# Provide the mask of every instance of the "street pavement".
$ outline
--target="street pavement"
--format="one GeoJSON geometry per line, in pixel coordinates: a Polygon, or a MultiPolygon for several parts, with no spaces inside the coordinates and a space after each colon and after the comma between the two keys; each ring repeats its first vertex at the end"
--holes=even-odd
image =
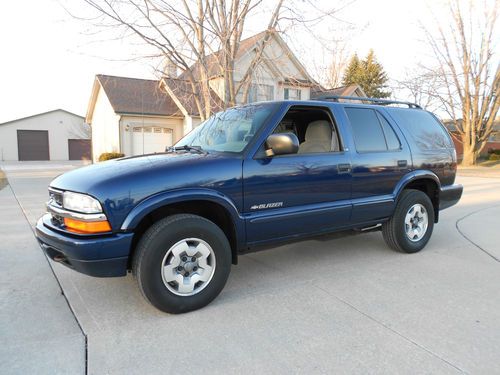
{"type": "Polygon", "coordinates": [[[500,373],[500,249],[500,237],[496,220],[500,213],[500,177],[457,177],[466,188],[460,204],[444,211],[428,246],[419,254],[407,255],[388,250],[379,232],[343,237],[327,236],[240,257],[222,294],[206,308],[183,315],[162,314],[143,300],[132,277],[101,279],[84,276],[52,262],[54,277],[29,228],[43,212],[49,180],[72,166],[3,164],[9,183],[0,192],[1,203],[10,209],[0,211],[0,221],[5,227],[0,244],[2,264],[2,293],[0,329],[3,345],[0,358],[7,373],[32,373],[33,363],[40,363],[37,373],[141,374],[190,373],[459,373],[500,373]],[[44,351],[36,352],[41,339],[59,345],[63,363],[44,351]],[[29,280],[29,275],[37,275],[36,283],[29,280]],[[57,291],[58,281],[65,295],[57,291]],[[18,325],[10,325],[14,315],[18,325]],[[50,325],[51,321],[60,321],[61,325],[50,325]]]}

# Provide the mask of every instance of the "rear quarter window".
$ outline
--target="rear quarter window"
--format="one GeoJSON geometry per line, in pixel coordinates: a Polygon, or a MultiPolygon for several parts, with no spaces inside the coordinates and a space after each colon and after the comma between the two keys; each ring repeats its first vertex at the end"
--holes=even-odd
{"type": "Polygon", "coordinates": [[[450,136],[444,128],[432,114],[423,110],[413,109],[392,108],[390,112],[398,124],[406,134],[410,135],[416,145],[422,150],[431,150],[448,148],[452,148],[453,146],[450,136]]]}

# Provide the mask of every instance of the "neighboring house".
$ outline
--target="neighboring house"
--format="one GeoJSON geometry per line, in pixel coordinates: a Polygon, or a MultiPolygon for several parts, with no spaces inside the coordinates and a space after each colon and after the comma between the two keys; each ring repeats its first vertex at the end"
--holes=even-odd
{"type": "MultiPolygon", "coordinates": [[[[365,93],[359,85],[353,84],[354,85],[343,86],[331,89],[327,89],[321,86],[316,86],[312,88],[311,95],[311,99],[319,98],[325,96],[341,96],[362,97],[366,97],[365,93]]],[[[348,101],[348,99],[345,100],[341,99],[338,101],[348,101]]]]}
{"type": "MultiPolygon", "coordinates": [[[[278,33],[273,31],[264,48],[261,60],[252,75],[248,98],[248,102],[289,99],[294,100],[309,100],[312,87],[317,86],[317,84],[278,33]]],[[[241,41],[234,63],[235,68],[234,75],[235,84],[239,83],[247,71],[259,45],[267,33],[264,31],[241,41]]],[[[223,101],[225,94],[224,79],[217,63],[217,52],[206,57],[210,86],[223,101]]],[[[200,77],[198,62],[190,68],[195,78],[200,77]]],[[[237,104],[242,104],[242,91],[237,95],[237,104]]],[[[183,80],[187,78],[185,72],[176,78],[183,80]]]]}
{"type": "Polygon", "coordinates": [[[5,161],[64,160],[90,160],[91,154],[90,130],[83,117],[61,109],[50,111],[14,120],[0,124],[0,160],[5,161]]]}
{"type": "MultiPolygon", "coordinates": [[[[500,120],[497,119],[493,125],[493,130],[486,145],[482,151],[480,156],[486,156],[489,150],[500,150],[500,120]]],[[[458,159],[462,159],[463,155],[463,146],[461,141],[461,137],[454,124],[452,120],[442,120],[443,123],[452,136],[453,141],[455,145],[456,150],[458,159]]]]}
{"type": "Polygon", "coordinates": [[[107,152],[118,152],[129,156],[164,151],[166,146],[170,146],[184,135],[185,117],[173,100],[159,86],[160,81],[101,75],[97,75],[95,79],[85,121],[91,125],[92,133],[92,143],[93,160],[97,161],[101,154],[107,152]]]}
{"type": "MultiPolygon", "coordinates": [[[[183,74],[175,78],[170,71],[170,76],[166,76],[159,80],[150,80],[101,75],[96,76],[85,120],[92,126],[93,152],[93,161],[97,160],[100,154],[107,152],[120,152],[128,156],[163,151],[189,132],[200,123],[200,116],[196,107],[190,85],[183,74]]],[[[264,50],[263,59],[253,75],[249,93],[249,102],[270,100],[297,99],[310,100],[311,88],[317,85],[277,32],[273,33],[264,50]]],[[[240,80],[249,65],[258,43],[265,36],[264,32],[241,41],[235,64],[235,81],[240,80]]],[[[222,110],[225,90],[223,79],[217,70],[214,54],[206,57],[210,68],[210,86],[212,90],[212,108],[214,112],[222,110]]],[[[191,69],[196,77],[198,68],[196,64],[191,69]]],[[[242,99],[240,94],[238,105],[242,99]]]]}

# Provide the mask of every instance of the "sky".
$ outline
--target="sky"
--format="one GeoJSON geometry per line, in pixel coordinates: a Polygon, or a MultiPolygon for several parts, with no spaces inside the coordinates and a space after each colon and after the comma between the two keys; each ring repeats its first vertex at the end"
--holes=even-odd
{"type": "MultiPolygon", "coordinates": [[[[59,108],[65,109],[80,115],[85,115],[95,74],[119,75],[142,78],[154,78],[151,59],[135,59],[141,49],[129,39],[121,39],[111,30],[105,33],[96,33],[88,22],[76,19],[67,13],[62,4],[81,14],[86,14],[86,5],[76,0],[18,0],[3,2],[0,14],[0,44],[1,48],[0,71],[0,82],[2,86],[0,93],[0,123],[22,117],[59,108]]],[[[428,58],[419,23],[431,18],[441,11],[440,1],[388,0],[356,0],[338,13],[339,20],[320,26],[323,33],[345,34],[349,52],[364,56],[371,47],[391,78],[400,78],[406,70],[414,68],[417,62],[428,58]],[[346,25],[351,25],[353,31],[345,33],[346,25]]],[[[316,46],[312,52],[307,40],[308,35],[293,35],[292,48],[307,67],[324,64],[327,55],[316,46]]],[[[249,26],[248,33],[263,31],[265,26],[254,20],[249,26]]],[[[317,7],[329,8],[337,2],[333,0],[318,0],[317,7]]]]}

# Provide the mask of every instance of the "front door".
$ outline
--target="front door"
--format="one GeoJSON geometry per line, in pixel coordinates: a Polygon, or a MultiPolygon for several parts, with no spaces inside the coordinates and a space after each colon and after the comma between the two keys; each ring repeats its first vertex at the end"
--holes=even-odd
{"type": "Polygon", "coordinates": [[[277,133],[292,132],[296,134],[300,142],[299,153],[295,154],[270,157],[263,155],[244,160],[243,169],[244,191],[244,213],[246,218],[247,240],[249,245],[308,234],[323,232],[349,225],[351,210],[350,196],[351,192],[351,170],[349,153],[344,152],[333,117],[327,108],[301,106],[291,108],[272,132],[277,133]],[[331,136],[318,137],[329,125],[331,130],[331,136]]]}

